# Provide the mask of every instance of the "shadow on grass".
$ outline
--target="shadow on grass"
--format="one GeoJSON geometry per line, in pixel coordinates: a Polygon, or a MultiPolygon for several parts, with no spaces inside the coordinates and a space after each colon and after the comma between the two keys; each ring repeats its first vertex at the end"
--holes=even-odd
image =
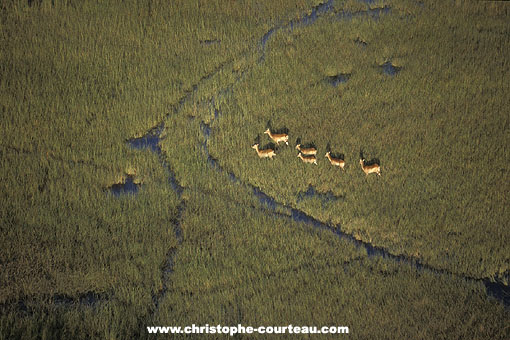
{"type": "Polygon", "coordinates": [[[362,150],[360,150],[360,159],[363,160],[364,165],[367,166],[371,166],[376,164],[380,166],[381,164],[379,158],[371,158],[370,160],[366,160],[364,156],[364,154],[362,150]]]}
{"type": "Polygon", "coordinates": [[[297,201],[298,203],[304,201],[302,200],[307,200],[315,198],[321,199],[320,200],[323,206],[327,204],[328,203],[338,201],[338,200],[345,201],[345,196],[338,196],[334,195],[332,191],[330,190],[326,192],[320,192],[318,191],[310,184],[307,190],[303,192],[298,193],[297,197],[297,201]]]}

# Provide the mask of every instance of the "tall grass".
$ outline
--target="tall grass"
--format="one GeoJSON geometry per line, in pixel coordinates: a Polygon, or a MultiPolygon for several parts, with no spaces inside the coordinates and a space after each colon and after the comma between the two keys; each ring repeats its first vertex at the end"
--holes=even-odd
{"type": "Polygon", "coordinates": [[[243,180],[256,185],[283,203],[291,204],[322,220],[340,225],[343,230],[398,254],[406,254],[438,268],[477,277],[498,277],[504,280],[510,268],[507,197],[509,173],[506,169],[509,159],[508,85],[504,80],[508,75],[508,59],[501,54],[509,45],[506,17],[485,10],[482,4],[457,8],[451,4],[418,6],[389,2],[393,9],[376,20],[361,16],[339,20],[332,14],[321,19],[314,25],[276,33],[270,42],[265,62],[254,66],[233,91],[233,99],[221,106],[222,116],[213,126],[219,132],[211,138],[210,149],[213,156],[243,180]],[[259,136],[264,144],[270,141],[262,133],[268,125],[277,128],[287,128],[293,144],[298,138],[319,147],[319,167],[306,166],[299,161],[293,148],[280,147],[273,163],[259,160],[249,147],[259,136]],[[325,209],[319,209],[310,202],[298,202],[299,193],[307,190],[310,183],[321,192],[330,191],[346,199],[333,202],[325,209]],[[383,176],[366,178],[359,166],[360,148],[368,160],[375,158],[380,159],[383,176]],[[333,152],[343,153],[347,162],[345,174],[331,167],[324,157],[328,144],[333,152]],[[340,73],[351,73],[350,81],[335,88],[323,79],[340,73]],[[403,69],[394,77],[386,76],[379,67],[388,60],[403,69]],[[354,43],[357,38],[367,42],[367,48],[354,43]]]}
{"type": "Polygon", "coordinates": [[[223,63],[246,51],[249,42],[258,37],[277,19],[294,17],[311,4],[307,2],[277,2],[259,6],[255,3],[225,5],[218,1],[203,3],[198,2],[134,1],[99,3],[92,1],[20,1],[2,2],[0,13],[0,132],[3,136],[0,149],[2,179],[0,185],[0,267],[1,338],[69,337],[128,338],[139,333],[143,322],[153,311],[152,297],[162,288],[162,267],[169,249],[178,246],[173,227],[180,200],[168,184],[168,176],[157,155],[130,149],[125,142],[128,138],[140,136],[170,113],[179,99],[204,77],[223,63]],[[138,195],[115,198],[107,192],[107,187],[122,180],[129,172],[143,185],[138,195]],[[86,292],[98,293],[101,297],[97,307],[58,305],[58,297],[63,295],[76,302],[86,292]],[[206,40],[219,42],[207,45],[206,40]]]}
{"type": "MultiPolygon", "coordinates": [[[[391,2],[394,12],[376,22],[362,17],[336,22],[331,13],[310,26],[278,31],[270,39],[265,61],[259,64],[261,37],[272,27],[281,26],[311,9],[318,1],[227,2],[165,1],[82,2],[44,1],[2,3],[0,13],[0,160],[0,338],[146,338],[145,327],[152,324],[187,325],[192,323],[251,324],[346,324],[355,337],[408,338],[505,338],[508,315],[500,304],[487,298],[482,285],[449,276],[437,276],[383,260],[368,259],[365,252],[325,231],[318,231],[273,214],[252,193],[250,183],[279,200],[394,252],[415,255],[431,265],[468,275],[485,276],[508,270],[505,198],[508,122],[504,115],[507,62],[501,49],[507,46],[505,13],[489,8],[485,18],[482,6],[454,8],[446,5],[391,2]],[[328,142],[334,152],[344,152],[349,165],[345,174],[327,166],[325,158],[314,168],[299,163],[294,149],[282,147],[273,161],[258,160],[250,146],[269,121],[274,128],[289,128],[292,137],[315,143],[323,151],[328,142]],[[125,140],[142,135],[162,121],[165,125],[161,143],[162,155],[129,148],[125,140]],[[383,178],[364,178],[355,164],[359,146],[368,156],[382,159],[383,178]],[[106,188],[123,180],[129,173],[143,185],[136,196],[113,197],[106,188]],[[297,202],[297,195],[311,184],[320,191],[344,195],[346,199],[322,204],[316,197],[297,202]],[[232,182],[227,173],[214,170],[207,162],[203,122],[212,126],[207,148],[222,168],[235,174],[242,182],[232,182]],[[396,78],[388,78],[376,67],[388,58],[403,68],[396,78]],[[339,73],[353,74],[347,83],[334,88],[323,82],[324,77],[339,73]],[[184,191],[178,196],[168,183],[169,175],[162,161],[167,161],[184,191]],[[171,249],[176,249],[170,275],[163,274],[171,249]],[[90,292],[99,296],[92,304],[81,300],[90,292]],[[369,43],[365,50],[353,43],[358,37],[369,43]],[[180,245],[175,233],[176,222],[184,234],[180,245]],[[449,160],[460,153],[465,167],[449,160]],[[465,52],[451,62],[451,49],[465,52]],[[482,52],[493,58],[480,61],[482,52]],[[484,157],[469,157],[474,150],[484,157]],[[450,37],[441,45],[437,38],[450,37]],[[153,300],[161,295],[157,309],[153,300]],[[462,22],[467,17],[474,27],[462,22]]],[[[349,2],[344,6],[363,9],[365,4],[349,2]]]]}
{"type": "MultiPolygon", "coordinates": [[[[206,165],[204,150],[180,141],[193,142],[199,146],[204,136],[192,136],[189,131],[201,131],[198,122],[189,120],[188,115],[209,116],[208,107],[184,107],[181,114],[167,119],[166,123],[177,128],[165,137],[162,147],[177,164],[187,164],[186,170],[176,170],[177,177],[190,184],[185,192],[186,206],[181,225],[184,237],[176,257],[176,262],[168,290],[150,325],[238,325],[249,326],[324,325],[348,325],[352,338],[359,339],[375,336],[380,339],[411,338],[425,339],[438,337],[459,338],[467,337],[492,338],[505,338],[507,315],[502,305],[487,298],[483,285],[448,275],[438,275],[428,271],[419,271],[409,266],[403,266],[390,260],[369,258],[365,250],[339,238],[328,230],[316,230],[304,223],[297,223],[281,214],[276,214],[259,202],[249,202],[247,187],[243,182],[229,182],[227,173],[206,165]],[[183,139],[184,130],[188,132],[187,138],[183,139]],[[468,326],[461,320],[471,320],[468,326]]],[[[210,138],[220,131],[214,129],[210,138]]],[[[239,338],[251,338],[248,334],[239,338]]]]}

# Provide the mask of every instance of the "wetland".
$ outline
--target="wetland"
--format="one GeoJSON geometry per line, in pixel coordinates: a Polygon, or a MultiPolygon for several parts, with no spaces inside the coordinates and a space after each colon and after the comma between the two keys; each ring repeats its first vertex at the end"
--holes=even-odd
{"type": "Polygon", "coordinates": [[[504,52],[510,48],[508,10],[499,3],[417,2],[412,0],[356,1],[174,1],[155,1],[99,4],[93,1],[8,3],[2,9],[0,99],[4,140],[0,145],[1,166],[0,339],[57,338],[154,338],[145,327],[156,325],[220,324],[225,325],[347,325],[353,339],[508,338],[510,281],[509,182],[509,58],[504,52]],[[272,144],[276,154],[272,159],[260,159],[251,147],[256,140],[262,146],[272,142],[263,131],[276,126],[289,134],[289,143],[272,144]],[[317,148],[317,165],[304,164],[296,157],[295,140],[303,140],[317,148]],[[382,176],[364,174],[359,164],[360,149],[368,159],[381,161],[382,176]],[[330,150],[341,151],[346,170],[332,166],[323,155],[330,150]]]}

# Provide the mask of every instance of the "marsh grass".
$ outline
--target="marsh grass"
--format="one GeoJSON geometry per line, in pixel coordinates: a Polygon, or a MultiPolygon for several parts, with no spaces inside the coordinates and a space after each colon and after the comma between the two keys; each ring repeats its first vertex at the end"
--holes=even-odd
{"type": "MultiPolygon", "coordinates": [[[[351,243],[338,239],[332,232],[311,229],[308,225],[294,222],[287,218],[279,217],[215,196],[198,193],[190,196],[182,226],[186,236],[179,250],[178,259],[169,289],[152,323],[177,325],[193,323],[200,325],[286,325],[290,324],[337,325],[349,325],[351,338],[362,339],[376,334],[379,339],[402,338],[430,339],[444,334],[454,338],[475,336],[483,338],[504,338],[507,317],[501,304],[486,301],[484,286],[448,276],[438,276],[429,272],[418,272],[410,267],[403,267],[389,260],[369,259],[364,249],[358,249],[351,243]],[[451,327],[466,318],[472,321],[465,327],[451,327]]],[[[240,338],[251,338],[247,334],[240,338]]]]}
{"type": "MultiPolygon", "coordinates": [[[[507,60],[504,51],[508,44],[505,14],[496,8],[485,8],[429,4],[421,8],[411,2],[389,2],[393,11],[376,21],[361,16],[339,21],[331,12],[309,26],[277,31],[271,38],[264,62],[260,62],[260,38],[273,27],[282,26],[318,5],[317,1],[226,2],[218,1],[197,2],[185,1],[66,2],[62,1],[4,2],[0,14],[0,134],[0,222],[0,339],[27,338],[144,338],[146,325],[234,324],[346,324],[356,338],[468,338],[504,339],[509,316],[499,303],[488,298],[482,285],[447,275],[438,276],[384,260],[368,258],[364,251],[326,231],[319,231],[281,216],[289,213],[284,206],[271,210],[254,195],[252,186],[323,221],[341,225],[341,229],[397,253],[411,254],[431,265],[472,276],[496,275],[508,269],[508,239],[505,189],[508,185],[508,118],[502,113],[508,105],[507,60]],[[250,147],[258,134],[263,142],[267,122],[319,147],[322,152],[327,144],[347,158],[346,172],[339,173],[321,154],[318,167],[299,163],[294,146],[279,146],[275,160],[260,160],[250,147]],[[161,143],[162,155],[129,147],[125,141],[140,136],[164,121],[161,143]],[[363,177],[357,161],[360,146],[368,157],[382,159],[383,178],[363,177]],[[106,188],[132,174],[143,185],[137,194],[115,197],[106,188]],[[324,204],[317,197],[297,202],[298,194],[310,187],[346,198],[324,204]],[[322,81],[328,74],[351,73],[350,81],[335,88],[322,81]],[[377,66],[388,60],[403,69],[393,79],[381,73],[377,66]],[[170,249],[175,249],[171,276],[162,274],[170,249]],[[100,295],[96,304],[80,303],[80,297],[89,292],[100,295]],[[180,195],[171,189],[169,169],[184,189],[180,195]],[[216,170],[208,164],[204,143],[223,171],[216,170]],[[206,141],[201,123],[210,124],[211,135],[206,141]],[[167,287],[156,310],[153,298],[167,287]],[[176,223],[182,230],[182,244],[175,234],[176,223]],[[367,42],[366,48],[356,45],[357,38],[367,42]]],[[[358,11],[383,5],[351,2],[344,4],[358,11]]],[[[345,5],[336,1],[335,11],[345,5]]]]}
{"type": "MultiPolygon", "coordinates": [[[[2,305],[1,338],[131,338],[139,335],[144,323],[153,311],[152,298],[163,287],[161,266],[166,260],[168,250],[177,246],[174,228],[181,200],[167,183],[169,175],[156,154],[129,148],[125,140],[141,136],[171,113],[175,104],[201,80],[222,64],[239,55],[276,20],[289,20],[309,6],[309,2],[277,2],[260,5],[253,3],[224,5],[218,1],[203,3],[183,1],[168,3],[164,1],[99,3],[92,1],[23,1],[2,2],[0,14],[0,103],[2,141],[0,145],[1,170],[0,197],[1,242],[0,301],[2,305]],[[106,189],[132,173],[144,185],[137,194],[115,198],[106,189]],[[96,307],[55,305],[54,297],[64,294],[75,300],[85,292],[94,292],[106,297],[96,307]],[[219,40],[219,44],[202,44],[203,40],[219,40]],[[30,305],[28,313],[23,310],[26,304],[30,305]]],[[[244,67],[237,61],[231,65],[239,71],[244,67]]]]}
{"type": "Polygon", "coordinates": [[[428,5],[421,8],[398,2],[387,2],[393,10],[376,21],[362,16],[347,20],[326,16],[313,25],[289,31],[278,31],[271,39],[264,63],[254,66],[233,90],[233,98],[221,108],[222,116],[213,125],[219,132],[211,138],[210,152],[241,179],[259,187],[282,203],[291,204],[324,221],[330,220],[349,233],[364,235],[365,240],[386,248],[394,253],[412,256],[436,267],[476,277],[497,277],[509,269],[509,234],[506,227],[508,219],[508,198],[502,193],[508,191],[509,125],[507,112],[509,87],[503,80],[508,74],[508,60],[502,54],[510,42],[505,34],[509,27],[502,17],[485,13],[482,5],[472,6],[428,5]],[[289,130],[290,140],[298,138],[312,142],[319,147],[319,154],[325,153],[326,145],[346,155],[346,173],[336,172],[322,156],[316,168],[297,161],[293,148],[280,147],[273,162],[262,162],[249,151],[250,136],[260,134],[268,120],[289,130]],[[320,210],[317,205],[297,202],[299,193],[311,185],[347,198],[320,210]],[[365,176],[359,166],[360,149],[368,160],[377,157],[381,162],[383,177],[365,176]],[[347,83],[332,87],[320,81],[326,76],[342,72],[353,74],[347,83]],[[389,60],[402,69],[393,78],[381,72],[378,66],[389,60]],[[368,43],[364,49],[354,43],[359,37],[368,43]]]}
{"type": "MultiPolygon", "coordinates": [[[[173,132],[166,135],[161,145],[168,158],[179,164],[187,164],[185,168],[176,167],[176,176],[189,187],[183,194],[186,200],[186,206],[181,225],[184,237],[177,254],[175,267],[165,297],[150,324],[185,325],[192,323],[199,325],[235,325],[340,324],[349,325],[352,337],[362,339],[377,334],[378,338],[435,338],[447,333],[449,337],[458,338],[474,336],[484,338],[505,338],[504,325],[508,318],[503,306],[494,300],[488,299],[483,284],[448,275],[442,275],[398,264],[388,259],[368,258],[366,251],[326,230],[314,229],[308,224],[295,222],[283,211],[276,215],[260,201],[250,199],[250,192],[242,181],[232,183],[228,176],[228,163],[221,163],[228,157],[226,152],[216,156],[223,169],[219,170],[206,162],[207,155],[201,145],[216,139],[221,132],[218,124],[228,116],[222,113],[211,121],[212,128],[206,140],[198,117],[209,117],[210,107],[197,104],[187,106],[177,115],[167,118],[165,125],[174,127],[173,132]],[[472,321],[465,328],[452,326],[467,318],[472,321]],[[195,118],[189,119],[191,112],[195,118]]],[[[221,109],[233,101],[231,97],[224,101],[215,98],[221,109]]],[[[248,154],[259,161],[258,157],[246,147],[248,154]]],[[[197,92],[197,97],[207,96],[205,92],[197,92]]],[[[276,160],[268,161],[263,166],[269,166],[276,160]]],[[[269,178],[260,183],[266,185],[269,178]]],[[[239,338],[250,338],[247,334],[239,338]]]]}

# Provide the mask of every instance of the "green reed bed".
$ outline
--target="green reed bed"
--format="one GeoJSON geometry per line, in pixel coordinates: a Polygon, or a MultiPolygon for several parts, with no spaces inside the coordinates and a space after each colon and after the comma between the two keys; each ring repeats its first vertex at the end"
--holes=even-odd
{"type": "Polygon", "coordinates": [[[0,272],[1,338],[130,338],[138,336],[154,309],[153,298],[163,287],[161,266],[167,259],[169,250],[177,246],[174,226],[181,201],[168,183],[169,176],[157,155],[129,148],[125,140],[142,135],[174,110],[179,100],[207,75],[242,53],[277,20],[294,17],[311,6],[311,2],[275,2],[266,5],[211,2],[132,1],[99,3],[93,1],[67,2],[45,0],[30,2],[13,1],[0,4],[0,109],[2,121],[0,203],[0,272]],[[108,186],[125,181],[127,174],[143,185],[137,195],[116,198],[108,193],[108,186]],[[99,301],[91,307],[78,301],[89,292],[99,295],[99,301]]]}
{"type": "MultiPolygon", "coordinates": [[[[331,231],[316,231],[309,226],[282,218],[225,200],[223,196],[208,195],[198,192],[189,196],[182,222],[184,240],[178,251],[177,260],[167,294],[163,300],[152,324],[157,325],[251,325],[255,327],[262,325],[348,325],[351,337],[358,339],[374,336],[381,339],[420,338],[460,338],[474,336],[480,338],[505,338],[505,325],[509,317],[496,301],[488,301],[483,286],[447,276],[438,276],[429,272],[419,273],[407,266],[401,266],[388,260],[368,259],[364,250],[356,249],[351,243],[339,240],[331,231]]],[[[284,338],[296,337],[287,333],[284,338]]],[[[240,335],[241,339],[251,335],[240,335]]],[[[213,338],[226,338],[218,335],[213,338]]]]}
{"type": "MultiPolygon", "coordinates": [[[[508,233],[504,232],[508,151],[505,74],[508,65],[503,52],[508,43],[504,13],[493,8],[425,4],[423,9],[411,3],[389,3],[396,10],[376,22],[361,17],[348,21],[334,21],[332,12],[311,26],[276,32],[270,39],[264,62],[260,63],[260,39],[271,27],[281,27],[319,3],[315,1],[231,2],[150,1],[98,2],[53,2],[41,0],[29,4],[16,1],[0,5],[0,109],[2,121],[0,200],[0,339],[25,338],[146,338],[146,326],[218,322],[227,325],[346,324],[355,338],[504,338],[509,317],[500,304],[488,299],[482,285],[366,257],[365,252],[331,234],[274,216],[254,197],[250,186],[233,182],[225,171],[275,197],[280,202],[290,204],[323,221],[342,224],[343,230],[395,252],[414,255],[430,265],[473,276],[497,275],[508,269],[508,233]],[[318,167],[299,164],[293,145],[297,137],[324,150],[328,142],[334,152],[344,152],[348,163],[346,173],[328,167],[322,153],[318,167]],[[250,147],[259,134],[262,144],[268,141],[263,132],[268,122],[275,128],[288,127],[292,146],[279,148],[276,160],[259,160],[250,147]],[[163,120],[165,124],[161,145],[162,155],[130,148],[125,141],[142,135],[163,120]],[[356,164],[360,146],[368,157],[381,158],[384,177],[366,179],[356,164]],[[107,188],[131,175],[142,186],[136,195],[113,197],[107,188]],[[319,191],[333,193],[346,199],[323,203],[318,198],[296,199],[311,184],[319,191]],[[224,171],[217,171],[207,164],[201,121],[212,127],[207,147],[224,171]],[[388,59],[404,69],[394,78],[383,75],[377,66],[388,59]],[[169,186],[169,174],[161,161],[167,161],[184,191],[179,197],[169,186]],[[340,73],[352,74],[348,82],[334,89],[323,78],[340,73]],[[210,101],[212,97],[221,117],[215,120],[210,101]],[[171,261],[173,273],[165,275],[161,269],[171,261]],[[97,302],[83,300],[88,293],[98,294],[97,302]],[[183,232],[182,245],[176,237],[176,223],[183,232]],[[354,42],[358,37],[369,44],[363,49],[354,42]]],[[[350,2],[345,5],[367,9],[366,5],[350,2]]]]}
{"type": "MultiPolygon", "coordinates": [[[[314,25],[276,33],[268,45],[265,61],[254,66],[234,89],[233,99],[223,105],[221,118],[213,125],[219,132],[211,138],[210,153],[220,159],[225,168],[284,203],[291,204],[324,221],[330,221],[356,237],[388,249],[394,254],[405,254],[437,268],[476,277],[504,278],[509,269],[508,205],[508,153],[508,86],[504,80],[508,73],[508,60],[502,54],[509,44],[507,32],[509,27],[503,12],[489,10],[482,4],[474,6],[448,4],[417,6],[388,2],[393,9],[376,20],[362,16],[339,20],[331,12],[314,25]],[[259,138],[264,145],[271,141],[262,132],[269,126],[275,129],[288,128],[291,146],[279,146],[275,160],[260,160],[250,146],[259,138]],[[310,183],[320,192],[330,191],[344,199],[333,202],[320,209],[313,200],[297,202],[299,193],[306,191],[310,183]],[[299,137],[302,143],[312,143],[319,148],[318,166],[301,164],[293,147],[299,137]],[[360,170],[359,157],[361,148],[367,161],[376,158],[381,161],[382,177],[367,176],[360,170]],[[328,144],[333,153],[343,153],[347,162],[345,173],[331,166],[324,157],[328,144]],[[325,81],[326,77],[340,73],[352,74],[347,82],[334,87],[325,81]],[[384,74],[380,67],[386,60],[403,69],[394,77],[384,74]],[[366,47],[356,44],[357,38],[367,43],[366,47]]],[[[343,5],[335,3],[335,11],[340,11],[343,5]]]]}
{"type": "MultiPolygon", "coordinates": [[[[209,117],[209,108],[198,101],[183,108],[181,113],[166,119],[165,124],[173,127],[173,132],[167,131],[161,146],[169,159],[175,162],[176,176],[181,183],[188,183],[183,195],[187,205],[181,220],[183,241],[178,250],[173,273],[168,283],[168,291],[150,323],[154,325],[180,326],[199,325],[289,325],[348,325],[352,337],[361,339],[374,336],[381,339],[410,338],[504,338],[507,333],[505,326],[508,316],[501,304],[488,297],[482,284],[445,274],[435,274],[427,270],[420,271],[408,265],[378,258],[369,258],[364,249],[358,249],[349,241],[341,240],[329,230],[318,230],[307,224],[295,222],[288,218],[275,213],[250,197],[249,187],[244,183],[231,181],[226,169],[219,170],[206,163],[206,155],[201,145],[205,140],[198,117],[209,117]]],[[[208,141],[214,140],[221,131],[217,125],[228,116],[221,114],[211,124],[213,128],[208,141]]],[[[277,160],[262,160],[268,166],[277,160]]],[[[220,164],[227,154],[218,155],[220,164]]],[[[227,99],[219,103],[226,105],[232,98],[227,99]]],[[[146,335],[151,339],[157,335],[146,335]]],[[[251,335],[240,335],[241,339],[251,335]]],[[[200,91],[197,96],[206,95],[200,91]]],[[[213,338],[228,337],[217,335],[213,338]]]]}

